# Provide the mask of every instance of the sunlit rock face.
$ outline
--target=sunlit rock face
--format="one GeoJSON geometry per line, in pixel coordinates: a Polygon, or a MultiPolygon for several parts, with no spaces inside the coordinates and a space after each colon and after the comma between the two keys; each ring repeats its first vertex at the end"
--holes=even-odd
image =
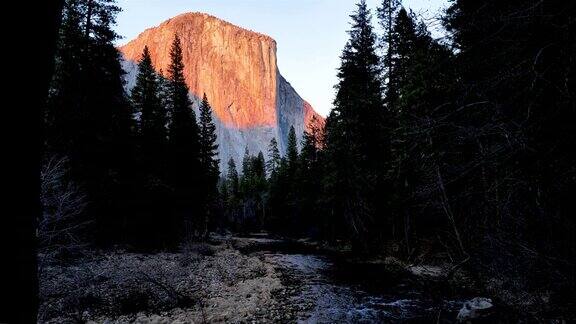
{"type": "Polygon", "coordinates": [[[294,126],[299,137],[316,115],[318,125],[323,126],[324,119],[316,113],[310,105],[302,99],[278,71],[276,53],[276,42],[268,36],[241,28],[206,14],[198,13],[187,13],[172,18],[153,28],[147,29],[136,38],[120,48],[125,60],[124,65],[126,72],[126,85],[128,89],[134,85],[137,67],[136,63],[140,58],[144,45],[149,47],[153,63],[157,71],[167,71],[170,61],[170,48],[175,35],[181,38],[185,68],[184,73],[194,101],[194,109],[198,108],[199,99],[205,92],[212,106],[217,126],[221,169],[225,169],[228,158],[233,157],[239,166],[246,146],[252,155],[262,151],[266,156],[268,144],[273,137],[277,138],[281,151],[285,150],[290,126],[294,126]]]}

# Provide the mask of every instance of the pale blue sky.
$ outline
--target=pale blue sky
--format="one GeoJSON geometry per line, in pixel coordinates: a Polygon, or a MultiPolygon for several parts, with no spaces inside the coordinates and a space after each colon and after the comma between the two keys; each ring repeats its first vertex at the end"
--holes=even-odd
{"type": "MultiPolygon", "coordinates": [[[[117,44],[122,44],[134,38],[145,29],[159,24],[163,21],[180,13],[197,11],[208,13],[242,27],[269,35],[277,41],[278,53],[278,65],[282,74],[303,98],[308,101],[321,114],[326,116],[331,108],[334,95],[333,87],[336,83],[336,69],[339,65],[339,56],[349,36],[345,33],[349,28],[349,16],[355,8],[356,0],[118,0],[118,4],[124,11],[118,15],[117,31],[123,38],[117,44]]],[[[404,0],[404,5],[427,18],[436,16],[441,9],[447,6],[447,0],[404,0]]],[[[366,0],[373,10],[381,0],[366,0]]]]}

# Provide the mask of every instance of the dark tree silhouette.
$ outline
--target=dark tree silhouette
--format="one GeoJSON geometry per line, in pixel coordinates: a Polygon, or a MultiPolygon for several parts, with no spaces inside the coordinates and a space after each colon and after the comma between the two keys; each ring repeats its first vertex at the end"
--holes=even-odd
{"type": "Polygon", "coordinates": [[[266,164],[266,168],[268,173],[270,177],[274,177],[280,166],[281,162],[281,157],[280,152],[278,148],[278,144],[275,138],[272,138],[269,144],[268,151],[268,160],[266,164]]]}
{"type": "Polygon", "coordinates": [[[204,94],[202,102],[200,106],[200,117],[199,121],[200,137],[200,160],[205,174],[207,178],[206,187],[215,187],[219,173],[218,166],[219,168],[218,150],[216,129],[212,115],[212,109],[205,94],[204,94]]]}
{"type": "Polygon", "coordinates": [[[200,150],[199,154],[202,176],[202,181],[200,185],[203,190],[202,201],[204,218],[203,222],[206,224],[211,224],[215,222],[216,207],[216,201],[218,194],[219,165],[216,127],[213,120],[212,113],[212,109],[208,101],[206,94],[204,94],[203,99],[200,106],[199,129],[200,150]]]}
{"type": "Polygon", "coordinates": [[[86,216],[95,220],[93,231],[95,237],[103,243],[118,239],[122,232],[121,220],[129,210],[125,204],[128,200],[130,181],[133,162],[133,124],[131,107],[124,90],[123,71],[121,67],[119,53],[113,43],[119,36],[112,30],[116,15],[120,10],[113,1],[101,0],[66,1],[63,16],[63,22],[60,35],[56,69],[52,82],[46,115],[48,125],[47,130],[48,155],[55,154],[69,157],[72,177],[87,190],[91,202],[88,206],[86,216]]]}
{"type": "Polygon", "coordinates": [[[174,217],[167,233],[172,234],[181,232],[182,224],[186,224],[184,234],[191,239],[197,239],[205,235],[205,225],[199,217],[202,209],[200,197],[199,185],[201,181],[200,147],[199,130],[189,95],[189,90],[186,84],[184,74],[184,67],[181,44],[179,37],[175,36],[170,52],[171,62],[168,71],[169,86],[168,91],[168,98],[171,117],[169,128],[169,161],[168,166],[170,182],[174,189],[174,217]]]}
{"type": "Polygon", "coordinates": [[[382,199],[375,198],[384,194],[382,190],[388,153],[388,129],[384,123],[387,119],[382,97],[380,73],[380,60],[376,53],[376,37],[371,24],[371,15],[365,1],[360,1],[355,12],[352,16],[352,28],[349,32],[350,38],[343,51],[338,76],[339,80],[334,107],[327,120],[326,128],[327,176],[327,198],[331,211],[336,218],[348,224],[349,235],[355,238],[355,247],[365,246],[382,234],[371,230],[377,228],[385,228],[384,209],[380,204],[382,199]]]}
{"type": "Polygon", "coordinates": [[[142,247],[149,247],[162,246],[162,236],[158,229],[168,204],[169,188],[166,169],[167,163],[167,110],[162,101],[162,77],[157,74],[153,67],[148,47],[145,46],[138,67],[138,74],[136,78],[136,83],[131,92],[131,99],[135,111],[139,116],[136,140],[138,158],[135,162],[136,176],[133,181],[135,197],[140,203],[133,207],[138,211],[131,214],[128,231],[129,240],[142,247]]]}

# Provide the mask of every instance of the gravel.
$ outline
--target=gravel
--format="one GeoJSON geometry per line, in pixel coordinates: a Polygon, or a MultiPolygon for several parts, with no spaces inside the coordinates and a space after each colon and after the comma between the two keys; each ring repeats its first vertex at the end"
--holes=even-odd
{"type": "Polygon", "coordinates": [[[232,322],[236,323],[293,322],[304,310],[289,301],[298,293],[298,285],[293,284],[287,285],[282,273],[261,255],[244,255],[225,242],[221,244],[184,249],[181,253],[138,254],[120,251],[101,253],[94,253],[67,264],[49,264],[42,269],[40,281],[40,295],[41,301],[39,323],[171,323],[232,322]]]}

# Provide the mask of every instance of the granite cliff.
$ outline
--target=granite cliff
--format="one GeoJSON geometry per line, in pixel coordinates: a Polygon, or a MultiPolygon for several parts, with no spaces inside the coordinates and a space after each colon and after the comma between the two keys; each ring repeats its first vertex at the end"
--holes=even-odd
{"type": "Polygon", "coordinates": [[[166,71],[170,61],[169,50],[175,34],[181,38],[185,68],[185,75],[196,110],[200,99],[205,92],[213,108],[219,140],[219,157],[221,161],[221,169],[225,169],[226,163],[230,157],[234,158],[239,166],[246,146],[251,154],[266,153],[268,144],[273,137],[277,139],[282,153],[286,147],[289,128],[293,125],[299,137],[314,118],[321,127],[325,122],[306,101],[302,99],[280,73],[277,66],[276,43],[271,37],[241,28],[212,16],[201,13],[185,13],[170,19],[155,27],[147,29],[136,38],[119,48],[124,57],[124,67],[127,73],[127,87],[132,88],[137,71],[137,63],[145,45],[149,47],[153,63],[157,71],[166,71]]]}

